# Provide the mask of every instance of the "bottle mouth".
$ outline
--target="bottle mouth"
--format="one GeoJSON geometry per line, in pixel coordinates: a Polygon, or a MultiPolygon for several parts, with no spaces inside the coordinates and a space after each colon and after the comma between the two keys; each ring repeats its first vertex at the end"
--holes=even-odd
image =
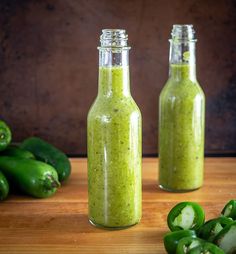
{"type": "Polygon", "coordinates": [[[174,24],[171,32],[172,38],[171,37],[170,41],[175,42],[182,42],[186,41],[191,42],[195,42],[197,41],[195,37],[195,31],[192,24],[174,24]]]}
{"type": "Polygon", "coordinates": [[[104,48],[115,48],[130,49],[130,48],[127,44],[128,40],[128,36],[125,29],[103,29],[100,38],[101,45],[102,46],[98,47],[99,49],[104,48]]]}

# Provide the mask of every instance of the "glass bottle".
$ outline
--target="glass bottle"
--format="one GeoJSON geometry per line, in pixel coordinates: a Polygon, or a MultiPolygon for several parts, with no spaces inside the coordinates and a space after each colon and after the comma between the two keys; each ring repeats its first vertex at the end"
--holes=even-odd
{"type": "Polygon", "coordinates": [[[159,100],[159,186],[164,189],[169,191],[180,192],[189,191],[200,188],[203,183],[204,151],[204,136],[205,114],[205,96],[196,78],[195,49],[196,40],[194,35],[195,33],[192,25],[174,25],[172,32],[172,39],[170,39],[169,78],[161,92],[159,100]]]}
{"type": "Polygon", "coordinates": [[[130,93],[129,66],[129,51],[130,47],[127,44],[128,36],[125,30],[117,29],[104,29],[100,38],[101,44],[99,48],[99,84],[98,95],[89,112],[87,121],[88,155],[88,183],[89,205],[89,219],[91,223],[97,226],[112,228],[122,228],[131,226],[139,222],[141,218],[141,160],[142,156],[141,145],[141,113],[130,93]]]}

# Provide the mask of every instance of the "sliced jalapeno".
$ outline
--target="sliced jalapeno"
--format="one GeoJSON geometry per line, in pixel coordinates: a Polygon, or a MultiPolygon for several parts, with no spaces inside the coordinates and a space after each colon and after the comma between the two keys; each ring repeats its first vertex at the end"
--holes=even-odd
{"type": "Polygon", "coordinates": [[[189,253],[189,251],[196,247],[204,245],[203,244],[204,240],[200,239],[201,238],[191,237],[185,237],[181,239],[178,244],[176,250],[176,254],[184,254],[189,253]]]}
{"type": "Polygon", "coordinates": [[[164,235],[164,244],[166,251],[170,254],[174,254],[176,253],[176,249],[179,241],[180,240],[185,237],[191,237],[195,238],[197,237],[195,231],[191,230],[182,230],[180,231],[170,232],[164,235]]]}
{"type": "Polygon", "coordinates": [[[184,230],[189,229],[198,230],[204,223],[205,218],[205,214],[203,208],[198,204],[194,202],[181,202],[171,209],[171,210],[168,215],[167,219],[168,227],[169,227],[171,231],[176,231],[184,229],[184,230]]]}
{"type": "Polygon", "coordinates": [[[235,220],[236,220],[236,200],[230,200],[225,206],[222,211],[221,214],[226,217],[229,217],[235,220]]]}
{"type": "Polygon", "coordinates": [[[220,217],[208,221],[199,229],[198,234],[199,237],[211,242],[212,242],[215,236],[226,226],[232,223],[234,221],[230,218],[224,217],[220,217]]]}
{"type": "Polygon", "coordinates": [[[225,227],[225,228],[221,230],[215,238],[214,241],[220,248],[224,250],[226,254],[235,254],[236,252],[236,221],[233,222],[225,227]]]}
{"type": "Polygon", "coordinates": [[[191,249],[186,253],[191,254],[224,254],[224,251],[214,244],[207,242],[205,242],[200,245],[194,248],[191,249]]]}

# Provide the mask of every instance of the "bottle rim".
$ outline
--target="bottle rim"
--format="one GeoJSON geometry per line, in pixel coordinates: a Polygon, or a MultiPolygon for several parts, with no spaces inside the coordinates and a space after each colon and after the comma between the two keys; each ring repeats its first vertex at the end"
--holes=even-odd
{"type": "Polygon", "coordinates": [[[113,49],[122,49],[127,50],[131,48],[127,45],[128,38],[128,34],[127,34],[125,29],[102,29],[102,33],[100,37],[100,41],[101,45],[97,48],[103,50],[104,49],[108,50],[113,49]]]}
{"type": "Polygon", "coordinates": [[[190,42],[196,42],[197,40],[195,36],[195,32],[194,28],[192,24],[174,24],[172,28],[171,36],[173,37],[168,41],[175,43],[190,42]]]}

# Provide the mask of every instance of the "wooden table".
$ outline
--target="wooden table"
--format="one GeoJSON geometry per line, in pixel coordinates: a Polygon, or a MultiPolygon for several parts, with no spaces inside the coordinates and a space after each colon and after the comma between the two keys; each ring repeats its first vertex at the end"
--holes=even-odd
{"type": "Polygon", "coordinates": [[[112,254],[116,253],[143,254],[158,254],[165,253],[162,241],[163,234],[168,231],[166,223],[166,217],[170,209],[178,202],[188,200],[199,202],[205,209],[207,219],[218,216],[222,208],[226,201],[236,198],[236,158],[207,158],[205,164],[206,168],[205,173],[205,183],[204,187],[197,191],[181,194],[170,193],[160,190],[157,186],[157,159],[151,158],[147,158],[143,160],[143,216],[140,224],[126,230],[112,231],[108,231],[96,228],[90,225],[87,218],[87,192],[86,159],[71,159],[73,170],[70,180],[64,186],[60,188],[56,195],[51,198],[45,199],[35,199],[25,196],[10,196],[8,200],[0,204],[0,253],[8,254],[23,253],[41,253],[54,254],[79,253],[112,254]]]}

